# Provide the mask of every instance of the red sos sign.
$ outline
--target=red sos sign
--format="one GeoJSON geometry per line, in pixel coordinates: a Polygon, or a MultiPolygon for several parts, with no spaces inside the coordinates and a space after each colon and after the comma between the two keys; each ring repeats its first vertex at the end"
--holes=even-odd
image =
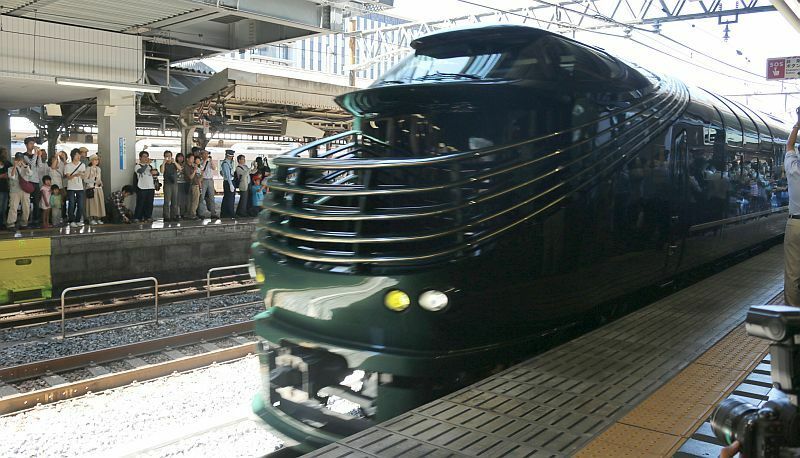
{"type": "Polygon", "coordinates": [[[767,64],[767,79],[784,79],[786,74],[786,66],[784,58],[780,58],[776,59],[768,59],[767,64]]]}

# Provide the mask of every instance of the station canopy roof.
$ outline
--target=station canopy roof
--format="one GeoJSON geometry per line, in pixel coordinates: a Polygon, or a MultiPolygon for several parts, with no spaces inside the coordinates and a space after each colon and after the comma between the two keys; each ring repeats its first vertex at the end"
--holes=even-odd
{"type": "MultiPolygon", "coordinates": [[[[186,117],[191,116],[196,123],[208,122],[218,128],[232,127],[241,130],[256,130],[280,135],[288,120],[300,120],[327,132],[347,130],[351,117],[334,102],[334,97],[353,90],[350,86],[263,74],[231,68],[212,68],[201,62],[180,64],[177,68],[171,69],[169,90],[165,90],[156,96],[160,106],[172,113],[186,117]]],[[[148,76],[151,82],[166,86],[165,73],[160,69],[148,69],[148,76]]]]}
{"type": "Polygon", "coordinates": [[[343,2],[300,0],[139,0],[130,1],[109,0],[3,0],[0,4],[0,14],[114,32],[139,35],[148,43],[148,51],[174,61],[256,46],[268,43],[295,39],[311,34],[344,30],[344,13],[360,4],[367,8],[370,4],[381,5],[381,0],[363,0],[343,2]]]}

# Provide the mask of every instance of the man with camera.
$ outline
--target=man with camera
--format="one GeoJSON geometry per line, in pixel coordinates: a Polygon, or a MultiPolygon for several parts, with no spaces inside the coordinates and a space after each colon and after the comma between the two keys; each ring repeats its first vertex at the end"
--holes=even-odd
{"type": "Polygon", "coordinates": [[[800,157],[795,146],[800,125],[800,106],[797,110],[798,121],[793,128],[787,142],[784,164],[785,172],[788,184],[789,204],[789,218],[786,224],[784,242],[784,258],[785,262],[784,295],[786,303],[793,306],[800,306],[800,157]]]}
{"type": "Polygon", "coordinates": [[[214,198],[215,194],[214,179],[214,173],[217,169],[212,160],[209,151],[204,149],[200,151],[201,157],[201,162],[199,166],[199,172],[202,177],[202,183],[200,199],[205,201],[206,208],[210,214],[211,219],[218,219],[214,198]]]}
{"type": "Polygon", "coordinates": [[[37,138],[33,137],[29,137],[24,140],[26,151],[23,156],[23,160],[31,172],[29,180],[33,186],[33,192],[29,194],[32,202],[33,210],[31,216],[31,222],[33,226],[37,226],[41,223],[40,206],[40,198],[41,200],[39,170],[45,162],[43,155],[43,150],[39,149],[36,145],[37,138]]]}

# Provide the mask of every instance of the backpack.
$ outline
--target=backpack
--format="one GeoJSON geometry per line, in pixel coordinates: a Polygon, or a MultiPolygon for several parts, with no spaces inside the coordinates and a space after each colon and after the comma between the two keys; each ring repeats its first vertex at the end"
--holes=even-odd
{"type": "Polygon", "coordinates": [[[232,181],[234,189],[234,190],[239,189],[240,184],[241,182],[241,178],[238,173],[235,173],[239,170],[237,165],[237,169],[233,170],[232,173],[232,181]]]}

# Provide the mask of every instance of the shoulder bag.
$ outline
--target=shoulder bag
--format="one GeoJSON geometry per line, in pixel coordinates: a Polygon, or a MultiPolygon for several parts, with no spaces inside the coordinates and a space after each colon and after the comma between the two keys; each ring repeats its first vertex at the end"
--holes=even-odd
{"type": "MultiPolygon", "coordinates": [[[[92,179],[92,187],[90,188],[85,189],[85,197],[88,198],[94,198],[95,196],[95,191],[94,189],[96,181],[96,177],[95,177],[93,178],[92,179]]],[[[90,174],[94,171],[90,169],[90,174]]]]}
{"type": "Polygon", "coordinates": [[[18,168],[16,171],[20,187],[23,192],[30,194],[34,192],[35,188],[34,184],[27,180],[22,177],[22,172],[18,168]]]}

